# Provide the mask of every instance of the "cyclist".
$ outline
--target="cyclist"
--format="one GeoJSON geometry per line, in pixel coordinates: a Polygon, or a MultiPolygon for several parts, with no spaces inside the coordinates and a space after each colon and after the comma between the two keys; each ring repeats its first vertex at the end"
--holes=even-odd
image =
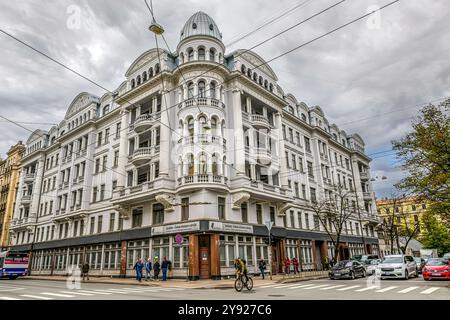
{"type": "Polygon", "coordinates": [[[248,280],[247,271],[248,273],[246,262],[244,259],[237,258],[236,260],[235,258],[235,263],[236,273],[239,274],[243,274],[244,277],[245,275],[245,283],[249,282],[248,281],[248,280]]]}

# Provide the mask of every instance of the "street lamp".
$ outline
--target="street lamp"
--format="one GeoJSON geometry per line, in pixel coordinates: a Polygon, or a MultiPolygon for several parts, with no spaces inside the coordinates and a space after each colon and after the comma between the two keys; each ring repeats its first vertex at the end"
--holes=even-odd
{"type": "Polygon", "coordinates": [[[274,222],[270,221],[266,221],[265,224],[268,230],[269,242],[269,255],[268,253],[269,264],[270,280],[272,280],[272,249],[271,234],[271,230],[274,224],[274,222]]]}
{"type": "Polygon", "coordinates": [[[154,18],[153,17],[151,25],[149,26],[149,30],[157,35],[162,35],[164,33],[164,29],[161,25],[156,22],[154,18]]]}

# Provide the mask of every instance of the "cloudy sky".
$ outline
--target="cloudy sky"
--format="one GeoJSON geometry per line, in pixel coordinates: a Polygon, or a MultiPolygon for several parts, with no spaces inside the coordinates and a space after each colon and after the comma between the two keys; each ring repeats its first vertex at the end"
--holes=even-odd
{"type": "MultiPolygon", "coordinates": [[[[272,62],[272,67],[280,79],[279,83],[286,93],[290,92],[310,106],[321,105],[329,120],[349,133],[357,132],[366,140],[367,154],[373,154],[372,175],[380,177],[374,184],[377,197],[390,196],[393,184],[403,175],[392,152],[377,153],[391,149],[390,141],[400,137],[410,129],[410,123],[422,104],[450,96],[450,43],[448,39],[450,10],[447,0],[402,0],[369,19],[364,19],[272,62]]],[[[111,90],[115,89],[124,79],[124,73],[132,62],[143,52],[155,46],[153,35],[147,29],[151,19],[143,0],[120,1],[116,0],[46,1],[0,0],[0,27],[111,90]]],[[[45,123],[60,123],[69,104],[79,92],[88,91],[100,96],[105,92],[0,33],[0,114],[20,123],[31,130],[51,127],[45,123]]],[[[228,53],[239,48],[248,48],[292,25],[340,1],[316,0],[245,0],[210,1],[192,0],[153,0],[156,18],[165,28],[170,49],[175,50],[183,23],[195,12],[201,10],[213,17],[221,30],[226,45],[285,12],[279,20],[226,48],[228,53]]],[[[387,0],[348,0],[330,10],[254,50],[267,60],[291,49],[391,1],[387,0]]],[[[4,156],[9,147],[18,140],[27,141],[29,131],[0,119],[0,155],[4,156]]]]}

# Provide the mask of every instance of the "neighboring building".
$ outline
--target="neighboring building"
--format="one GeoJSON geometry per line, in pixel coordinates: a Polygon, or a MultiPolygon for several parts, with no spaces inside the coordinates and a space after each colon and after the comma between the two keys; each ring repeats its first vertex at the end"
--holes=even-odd
{"type": "Polygon", "coordinates": [[[217,278],[234,274],[233,260],[238,256],[246,259],[252,273],[261,258],[268,260],[269,248],[265,241],[268,232],[264,223],[269,220],[275,223],[272,232],[275,243],[272,249],[273,272],[281,272],[284,257],[300,257],[303,265],[311,266],[333,251],[328,236],[309,208],[311,200],[322,198],[336,183],[355,192],[354,203],[361,211],[349,220],[339,248],[342,259],[363,252],[378,252],[378,238],[374,228],[378,221],[369,172],[370,159],[365,153],[363,139],[357,134],[349,135],[327,120],[319,106],[309,107],[281,89],[276,73],[253,51],[239,50],[227,54],[218,27],[208,15],[198,12],[188,20],[182,30],[176,53],[151,48],[134,61],[125,74],[126,79],[113,94],[106,94],[101,97],[86,93],[79,94],[70,105],[63,121],[48,132],[37,131],[28,139],[14,222],[12,228],[14,250],[33,250],[32,272],[44,274],[63,274],[68,266],[88,260],[93,274],[131,276],[134,262],[139,257],[169,257],[173,264],[175,277],[189,274],[190,279],[217,278]],[[182,244],[174,243],[177,232],[185,238],[182,244]]]}
{"type": "MultiPolygon", "coordinates": [[[[385,219],[389,216],[394,215],[394,222],[399,225],[404,224],[405,216],[408,220],[407,221],[411,227],[412,226],[417,223],[419,223],[416,239],[420,239],[421,233],[420,225],[424,213],[426,213],[429,203],[416,197],[403,197],[405,198],[391,199],[386,198],[377,200],[376,203],[378,213],[381,219],[385,219]]],[[[400,251],[396,243],[393,244],[394,252],[391,252],[390,240],[383,237],[381,232],[379,233],[380,239],[380,250],[383,255],[400,253],[400,251]]],[[[421,243],[416,240],[413,245],[409,248],[407,252],[416,254],[420,248],[419,245],[421,243]]],[[[404,243],[404,238],[399,242],[404,243]]]]}
{"type": "Polygon", "coordinates": [[[0,248],[2,249],[8,247],[9,243],[9,229],[11,218],[12,220],[18,187],[21,168],[21,160],[25,147],[20,140],[16,145],[12,146],[7,153],[7,157],[3,160],[0,159],[0,248]]]}

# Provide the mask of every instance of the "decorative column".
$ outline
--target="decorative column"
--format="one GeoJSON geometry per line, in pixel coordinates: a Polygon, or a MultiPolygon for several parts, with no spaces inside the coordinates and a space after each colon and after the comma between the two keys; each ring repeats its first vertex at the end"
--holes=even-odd
{"type": "MultiPolygon", "coordinates": [[[[275,117],[275,124],[276,128],[274,129],[275,133],[275,138],[278,138],[279,142],[278,145],[275,142],[273,149],[277,148],[278,147],[278,152],[277,152],[280,156],[285,154],[285,142],[283,138],[281,130],[282,130],[282,123],[281,114],[276,112],[275,117]]],[[[288,172],[286,163],[286,159],[280,159],[280,172],[279,177],[282,188],[287,189],[288,187],[288,172]]]]}
{"type": "Polygon", "coordinates": [[[198,239],[198,235],[194,234],[190,234],[189,237],[189,261],[188,265],[189,271],[189,280],[198,280],[199,278],[199,256],[198,239]]]}
{"type": "Polygon", "coordinates": [[[241,91],[237,88],[232,89],[233,97],[233,117],[235,137],[235,147],[234,145],[235,153],[235,163],[234,167],[237,175],[240,176],[245,176],[245,147],[243,127],[242,117],[241,100],[241,91]]]}
{"type": "Polygon", "coordinates": [[[220,235],[218,234],[212,234],[210,240],[210,249],[211,255],[210,253],[211,258],[210,263],[211,261],[211,279],[216,280],[220,280],[221,278],[220,263],[220,235]]]}
{"type": "Polygon", "coordinates": [[[168,107],[166,103],[167,100],[170,101],[170,97],[167,91],[162,91],[161,94],[161,106],[162,104],[161,113],[160,140],[160,171],[159,173],[160,177],[169,177],[169,168],[171,164],[170,157],[170,138],[171,134],[170,129],[169,112],[167,109],[168,107]]]}

